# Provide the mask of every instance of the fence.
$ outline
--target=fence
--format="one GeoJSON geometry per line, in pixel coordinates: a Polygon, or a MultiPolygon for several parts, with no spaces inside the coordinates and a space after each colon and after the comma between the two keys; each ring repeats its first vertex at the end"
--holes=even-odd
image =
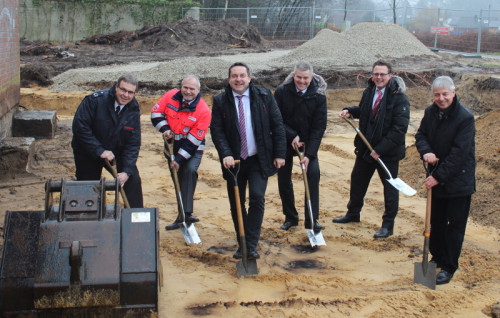
{"type": "MultiPolygon", "coordinates": [[[[412,33],[426,45],[435,49],[444,49],[475,53],[500,53],[500,10],[461,10],[436,8],[402,7],[394,9],[368,10],[345,10],[326,8],[302,7],[273,7],[271,8],[199,8],[196,17],[202,20],[213,20],[235,18],[246,24],[254,25],[263,36],[272,41],[305,41],[310,39],[323,28],[328,28],[338,31],[362,22],[385,22],[394,23],[394,17],[397,23],[412,33]]],[[[192,9],[183,9],[183,17],[187,11],[192,9]]]]}

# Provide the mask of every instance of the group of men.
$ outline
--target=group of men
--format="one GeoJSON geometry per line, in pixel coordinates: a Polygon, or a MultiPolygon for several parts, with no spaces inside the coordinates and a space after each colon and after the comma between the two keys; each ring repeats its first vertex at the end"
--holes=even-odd
{"type": "MultiPolygon", "coordinates": [[[[213,98],[212,112],[201,97],[199,79],[192,74],[184,78],[180,89],[168,91],[151,110],[151,122],[167,141],[174,138],[174,160],[166,153],[170,168],[178,171],[186,222],[191,224],[200,220],[193,215],[193,198],[198,177],[197,170],[201,162],[208,128],[220,159],[223,176],[227,183],[227,190],[237,241],[239,237],[236,203],[241,205],[249,259],[260,258],[257,250],[263,219],[268,178],[277,172],[279,189],[285,221],[279,229],[286,230],[298,225],[299,217],[295,204],[292,176],[293,159],[298,149],[303,149],[304,155],[300,163],[305,166],[309,186],[313,219],[305,212],[304,226],[318,232],[325,228],[319,222],[319,190],[320,174],[318,152],[327,124],[326,81],[315,73],[310,63],[301,61],[273,94],[269,89],[253,84],[248,65],[237,62],[228,69],[228,86],[213,98]],[[229,172],[238,165],[237,179],[240,202],[235,202],[235,180],[229,172]],[[250,193],[246,210],[246,188],[250,193]]],[[[441,271],[437,277],[437,284],[448,283],[457,269],[469,211],[472,194],[475,190],[474,117],[459,101],[455,94],[455,87],[450,77],[444,76],[435,79],[432,85],[434,103],[427,108],[416,136],[416,145],[421,157],[429,166],[432,173],[425,181],[425,187],[432,189],[431,254],[441,271]]],[[[372,73],[359,105],[344,108],[338,116],[359,118],[359,128],[374,150],[370,150],[358,135],[354,141],[356,158],[351,175],[350,197],[346,215],[332,219],[334,223],[360,222],[360,214],[371,177],[377,171],[383,183],[385,206],[380,230],[373,235],[375,239],[387,238],[393,234],[395,217],[398,211],[399,193],[387,180],[386,172],[376,162],[381,158],[394,178],[398,175],[399,161],[405,157],[405,139],[410,117],[410,105],[403,80],[394,75],[390,64],[378,60],[372,67],[372,73]]],[[[84,99],[78,108],[73,123],[73,145],[77,180],[96,180],[100,178],[104,161],[116,159],[119,179],[132,207],[143,207],[141,181],[136,164],[141,142],[139,106],[134,97],[138,84],[131,75],[123,76],[109,89],[95,92],[84,99]]],[[[166,230],[178,229],[181,219],[177,218],[166,230]]],[[[243,256],[239,247],[233,257],[238,259],[243,256]]]]}

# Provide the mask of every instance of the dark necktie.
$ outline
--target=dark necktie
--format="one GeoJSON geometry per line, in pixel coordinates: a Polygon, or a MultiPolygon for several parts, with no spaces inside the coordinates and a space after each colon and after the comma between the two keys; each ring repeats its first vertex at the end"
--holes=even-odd
{"type": "Polygon", "coordinates": [[[240,158],[244,160],[248,157],[248,150],[246,133],[245,118],[244,107],[243,102],[242,100],[243,96],[237,96],[238,100],[239,122],[240,129],[241,145],[240,158]]]}
{"type": "Polygon", "coordinates": [[[378,93],[377,99],[376,99],[372,109],[372,113],[375,114],[382,98],[382,94],[381,90],[377,89],[377,93],[378,93]]]}
{"type": "Polygon", "coordinates": [[[187,101],[184,101],[182,104],[182,108],[186,108],[189,104],[187,101]]]}
{"type": "Polygon", "coordinates": [[[297,93],[299,97],[303,95],[303,92],[302,91],[298,91],[297,93]]]}
{"type": "Polygon", "coordinates": [[[120,111],[120,106],[118,106],[120,105],[116,106],[115,111],[116,115],[118,115],[120,111]]]}

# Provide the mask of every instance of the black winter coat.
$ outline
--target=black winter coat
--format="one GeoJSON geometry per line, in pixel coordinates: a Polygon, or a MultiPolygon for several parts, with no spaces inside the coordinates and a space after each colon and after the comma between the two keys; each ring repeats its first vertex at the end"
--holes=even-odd
{"type": "MultiPolygon", "coordinates": [[[[405,92],[405,88],[404,83],[400,77],[393,76],[386,87],[384,95],[379,105],[380,110],[376,119],[372,114],[372,102],[376,89],[374,82],[370,79],[368,82],[368,86],[364,91],[359,106],[345,107],[354,118],[359,118],[359,128],[368,140],[376,152],[380,155],[382,160],[387,161],[398,161],[404,158],[405,154],[405,138],[409,122],[410,114],[410,104],[405,92]],[[368,132],[368,128],[371,123],[373,129],[371,133],[368,132]]],[[[374,162],[369,150],[360,137],[356,135],[354,142],[356,148],[355,152],[357,156],[361,156],[367,161],[374,162]]]]}
{"type": "Polygon", "coordinates": [[[136,164],[141,144],[140,112],[139,105],[135,98],[124,107],[120,113],[120,116],[117,116],[114,109],[115,97],[115,85],[109,89],[105,90],[97,91],[85,97],[79,106],[75,114],[72,127],[73,131],[72,147],[75,153],[83,154],[88,156],[92,159],[98,158],[104,150],[109,150],[113,152],[117,160],[118,165],[121,166],[121,172],[132,174],[137,171],[136,164]]]}
{"type": "Polygon", "coordinates": [[[305,154],[308,158],[312,159],[316,157],[327,125],[327,102],[325,94],[318,93],[318,81],[313,78],[306,92],[303,96],[299,96],[292,77],[291,82],[284,81],[287,83],[279,85],[274,94],[277,104],[281,112],[285,126],[287,150],[293,152],[291,145],[292,140],[298,135],[301,141],[306,144],[305,154]]]}
{"type": "MultiPolygon", "coordinates": [[[[427,153],[434,153],[439,160],[437,166],[431,175],[440,183],[433,188],[433,194],[437,197],[454,197],[470,195],[475,192],[475,124],[473,114],[459,102],[459,99],[455,96],[454,101],[447,111],[446,115],[443,119],[439,120],[439,107],[434,104],[427,107],[419,128],[416,134],[416,146],[421,156],[427,153]]],[[[430,166],[431,170],[435,167],[430,166]]]]}
{"type": "MultiPolygon", "coordinates": [[[[252,125],[255,137],[257,152],[263,176],[268,177],[278,172],[273,163],[275,158],[285,158],[286,146],[285,133],[282,118],[271,91],[265,88],[250,83],[250,102],[252,121],[252,125]]],[[[219,158],[222,164],[223,157],[232,156],[235,160],[240,158],[241,142],[237,112],[231,87],[228,85],[223,92],[214,97],[212,109],[212,118],[210,127],[212,140],[218,152],[219,158]]],[[[232,178],[230,174],[222,167],[223,175],[226,180],[232,178]]]]}

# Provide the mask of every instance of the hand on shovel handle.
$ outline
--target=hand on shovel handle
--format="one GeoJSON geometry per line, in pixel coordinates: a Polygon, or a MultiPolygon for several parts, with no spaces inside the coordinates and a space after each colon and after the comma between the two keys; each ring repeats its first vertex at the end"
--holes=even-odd
{"type": "MultiPolygon", "coordinates": [[[[116,168],[116,160],[113,160],[111,164],[109,161],[110,160],[104,159],[105,163],[110,171],[113,177],[117,179],[118,179],[118,174],[116,168]]],[[[126,208],[130,208],[130,206],[127,198],[123,188],[124,187],[120,186],[120,193],[124,202],[125,209],[126,208]]]]}

